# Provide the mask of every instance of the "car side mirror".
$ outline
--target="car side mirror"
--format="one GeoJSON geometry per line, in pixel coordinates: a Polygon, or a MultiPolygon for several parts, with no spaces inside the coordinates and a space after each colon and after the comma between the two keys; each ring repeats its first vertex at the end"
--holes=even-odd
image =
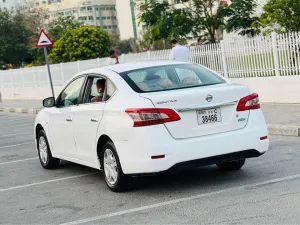
{"type": "Polygon", "coordinates": [[[43,100],[43,106],[47,108],[50,108],[55,106],[55,101],[54,97],[50,97],[43,100]]]}

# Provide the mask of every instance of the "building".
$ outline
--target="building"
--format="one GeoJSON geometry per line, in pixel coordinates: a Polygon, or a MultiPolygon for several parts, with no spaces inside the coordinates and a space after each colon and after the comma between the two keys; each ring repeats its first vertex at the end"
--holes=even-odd
{"type": "Polygon", "coordinates": [[[135,9],[134,2],[133,0],[116,0],[116,5],[117,17],[119,25],[120,37],[122,39],[137,38],[138,33],[137,26],[137,22],[136,18],[137,18],[135,9]]]}
{"type": "Polygon", "coordinates": [[[16,11],[16,7],[19,3],[20,4],[24,5],[21,3],[25,1],[23,0],[24,1],[20,0],[0,0],[0,8],[2,9],[6,9],[10,11],[16,11]]]}
{"type": "MultiPolygon", "coordinates": [[[[116,0],[16,0],[15,3],[15,8],[20,11],[25,11],[29,9],[44,9],[49,15],[45,25],[52,21],[60,16],[73,16],[77,20],[83,23],[83,24],[95,27],[98,27],[107,31],[110,33],[119,33],[118,21],[117,17],[116,4],[116,0]],[[21,1],[24,4],[20,4],[21,1]]],[[[0,0],[1,1],[12,1],[10,0],[0,0]]]]}
{"type": "MultiPolygon", "coordinates": [[[[79,1],[69,0],[48,0],[48,3],[44,7],[49,10],[49,21],[53,20],[59,16],[73,16],[77,20],[87,25],[100,28],[106,30],[111,33],[111,32],[115,32],[119,33],[117,14],[116,7],[116,0],[83,0],[79,1]]],[[[43,3],[45,1],[39,1],[43,3]]]]}

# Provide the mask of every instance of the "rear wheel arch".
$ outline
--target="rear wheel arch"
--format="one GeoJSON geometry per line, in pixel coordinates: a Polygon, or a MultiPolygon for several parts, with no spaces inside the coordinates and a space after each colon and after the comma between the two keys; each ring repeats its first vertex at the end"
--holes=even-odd
{"type": "MultiPolygon", "coordinates": [[[[99,160],[100,160],[103,148],[103,147],[105,144],[106,143],[109,141],[113,142],[111,138],[109,136],[105,135],[101,135],[98,140],[97,145],[97,155],[99,160]]],[[[102,168],[102,165],[101,166],[102,168]]]]}

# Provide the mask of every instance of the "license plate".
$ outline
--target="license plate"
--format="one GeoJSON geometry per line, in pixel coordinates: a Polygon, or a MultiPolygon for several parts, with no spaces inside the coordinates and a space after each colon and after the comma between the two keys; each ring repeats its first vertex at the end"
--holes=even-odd
{"type": "Polygon", "coordinates": [[[199,125],[213,123],[221,122],[222,120],[221,113],[221,109],[219,108],[210,108],[212,109],[199,110],[197,111],[197,115],[198,123],[199,125]]]}

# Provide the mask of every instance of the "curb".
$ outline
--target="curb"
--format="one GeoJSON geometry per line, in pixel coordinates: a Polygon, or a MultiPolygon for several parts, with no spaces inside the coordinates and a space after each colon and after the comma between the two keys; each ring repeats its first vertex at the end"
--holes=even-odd
{"type": "MultiPolygon", "coordinates": [[[[300,137],[300,126],[288,125],[272,124],[268,124],[268,130],[270,135],[276,135],[289,136],[293,136],[300,137]]],[[[30,114],[34,115],[39,113],[40,109],[34,109],[16,108],[0,108],[0,112],[15,113],[30,114]]]]}
{"type": "Polygon", "coordinates": [[[0,112],[15,113],[29,114],[33,114],[33,115],[37,114],[40,110],[41,109],[33,109],[17,108],[0,108],[0,112]]]}
{"type": "Polygon", "coordinates": [[[300,126],[288,125],[270,124],[268,124],[268,128],[269,134],[277,135],[288,136],[295,136],[300,137],[300,126]]]}

